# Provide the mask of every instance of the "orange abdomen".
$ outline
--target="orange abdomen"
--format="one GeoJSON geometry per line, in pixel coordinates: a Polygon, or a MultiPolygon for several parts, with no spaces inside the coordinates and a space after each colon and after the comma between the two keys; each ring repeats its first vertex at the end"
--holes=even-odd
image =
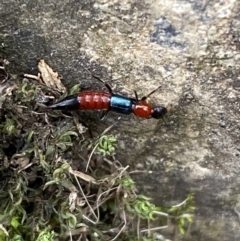
{"type": "Polygon", "coordinates": [[[105,110],[109,109],[110,105],[110,102],[111,94],[106,92],[96,91],[83,91],[79,93],[78,94],[79,109],[82,110],[91,110],[89,109],[96,110],[105,110]]]}

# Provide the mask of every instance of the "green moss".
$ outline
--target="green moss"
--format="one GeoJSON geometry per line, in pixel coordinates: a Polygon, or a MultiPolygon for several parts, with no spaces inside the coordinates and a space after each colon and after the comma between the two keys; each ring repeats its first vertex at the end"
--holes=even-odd
{"type": "MultiPolygon", "coordinates": [[[[192,214],[194,210],[193,199],[191,195],[180,205],[168,209],[154,205],[149,198],[136,193],[135,185],[128,172],[128,167],[124,168],[116,164],[114,155],[117,151],[117,137],[105,133],[94,139],[89,138],[85,128],[76,117],[77,113],[62,113],[58,111],[50,111],[44,107],[44,103],[36,100],[44,100],[51,96],[58,96],[62,95],[53,91],[37,81],[24,78],[18,78],[8,75],[8,81],[13,82],[15,86],[9,94],[2,93],[1,99],[2,111],[0,118],[0,157],[3,164],[0,168],[2,172],[0,199],[0,239],[5,241],[22,240],[34,241],[69,240],[70,236],[87,240],[106,240],[116,237],[116,240],[135,240],[140,228],[149,231],[141,233],[138,240],[154,240],[154,231],[150,232],[147,227],[153,221],[159,220],[160,226],[167,226],[170,222],[175,223],[182,235],[188,223],[192,221],[192,214]],[[144,234],[148,233],[148,237],[144,234]]],[[[74,86],[69,93],[76,93],[80,86],[74,86]]]]}

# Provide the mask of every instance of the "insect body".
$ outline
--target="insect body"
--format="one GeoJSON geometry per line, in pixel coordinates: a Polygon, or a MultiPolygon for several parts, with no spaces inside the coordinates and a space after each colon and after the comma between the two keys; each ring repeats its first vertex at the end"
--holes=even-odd
{"type": "Polygon", "coordinates": [[[111,111],[126,115],[133,114],[138,117],[145,118],[152,118],[159,119],[163,117],[167,113],[167,109],[165,107],[159,106],[154,107],[147,102],[147,98],[160,88],[159,87],[146,96],[139,100],[136,91],[135,93],[135,98],[131,98],[116,94],[113,93],[111,87],[96,76],[92,76],[101,82],[104,83],[108,90],[108,92],[100,91],[82,91],[77,94],[68,96],[64,98],[58,102],[48,107],[52,109],[65,110],[104,110],[102,117],[103,119],[109,111],[111,111]]]}

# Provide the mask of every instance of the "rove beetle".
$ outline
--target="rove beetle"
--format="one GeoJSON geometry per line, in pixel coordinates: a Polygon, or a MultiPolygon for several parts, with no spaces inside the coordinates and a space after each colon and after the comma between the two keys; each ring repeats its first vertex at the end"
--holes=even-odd
{"type": "Polygon", "coordinates": [[[82,91],[76,94],[67,96],[58,102],[47,107],[50,108],[60,110],[104,110],[102,114],[102,119],[107,115],[110,110],[117,113],[126,115],[133,114],[138,117],[145,118],[152,118],[159,119],[163,117],[167,112],[167,108],[160,106],[153,106],[147,102],[147,98],[161,88],[160,86],[139,100],[136,90],[135,92],[135,98],[131,98],[116,94],[114,94],[110,86],[106,83],[96,76],[91,75],[96,79],[105,85],[109,92],[90,90],[92,91],[82,91]]]}

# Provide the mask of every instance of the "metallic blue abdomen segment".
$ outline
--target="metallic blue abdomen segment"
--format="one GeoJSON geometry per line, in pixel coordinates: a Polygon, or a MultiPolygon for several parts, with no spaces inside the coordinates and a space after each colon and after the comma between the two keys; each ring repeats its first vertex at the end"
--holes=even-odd
{"type": "Polygon", "coordinates": [[[123,114],[130,114],[132,113],[133,99],[125,97],[120,95],[114,94],[112,94],[110,102],[110,111],[112,111],[123,114]]]}

